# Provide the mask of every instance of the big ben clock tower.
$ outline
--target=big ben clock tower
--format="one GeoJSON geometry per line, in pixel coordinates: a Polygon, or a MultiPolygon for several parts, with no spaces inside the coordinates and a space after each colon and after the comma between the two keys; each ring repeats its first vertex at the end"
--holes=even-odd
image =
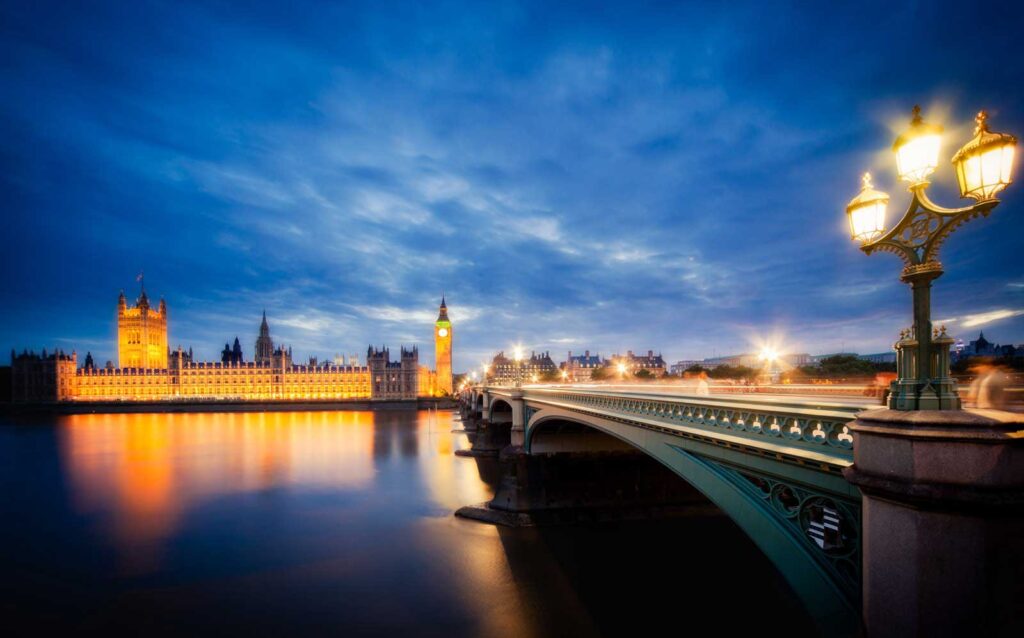
{"type": "Polygon", "coordinates": [[[447,307],[443,295],[438,318],[435,324],[435,354],[437,385],[438,391],[451,395],[453,391],[452,362],[452,326],[447,314],[447,307]]]}

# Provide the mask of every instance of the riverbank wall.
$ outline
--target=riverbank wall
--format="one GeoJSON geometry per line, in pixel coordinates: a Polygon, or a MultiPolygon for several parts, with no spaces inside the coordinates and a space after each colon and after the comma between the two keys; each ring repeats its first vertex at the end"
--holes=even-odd
{"type": "Polygon", "coordinates": [[[422,397],[417,399],[395,400],[376,400],[366,399],[315,401],[212,401],[108,402],[67,402],[28,404],[16,403],[0,404],[0,414],[50,413],[55,414],[150,413],[248,412],[348,411],[447,409],[455,408],[455,402],[448,398],[422,397]]]}

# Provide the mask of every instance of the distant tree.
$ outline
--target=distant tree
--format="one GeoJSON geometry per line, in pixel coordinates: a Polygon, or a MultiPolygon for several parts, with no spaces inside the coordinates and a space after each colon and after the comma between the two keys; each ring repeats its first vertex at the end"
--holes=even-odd
{"type": "Polygon", "coordinates": [[[648,370],[641,368],[633,375],[637,378],[643,380],[650,380],[655,378],[655,375],[648,370]]]}
{"type": "Polygon", "coordinates": [[[759,371],[746,366],[720,365],[709,371],[708,376],[717,379],[748,379],[758,377],[759,371]]]}
{"type": "Polygon", "coordinates": [[[603,366],[594,369],[590,378],[595,381],[606,380],[611,378],[611,374],[610,370],[607,366],[603,366]]]}
{"type": "Polygon", "coordinates": [[[708,369],[699,364],[694,364],[685,369],[686,373],[698,374],[701,372],[707,372],[708,369]]]}
{"type": "Polygon", "coordinates": [[[806,366],[800,369],[810,377],[827,378],[842,378],[873,377],[876,372],[876,365],[852,355],[835,355],[821,360],[820,365],[816,368],[812,366],[806,366]]]}
{"type": "Polygon", "coordinates": [[[782,382],[797,383],[807,381],[808,375],[803,368],[793,368],[783,372],[781,376],[782,382]]]}
{"type": "Polygon", "coordinates": [[[551,369],[546,371],[540,375],[540,380],[544,382],[553,382],[561,380],[561,372],[557,369],[551,369]]]}

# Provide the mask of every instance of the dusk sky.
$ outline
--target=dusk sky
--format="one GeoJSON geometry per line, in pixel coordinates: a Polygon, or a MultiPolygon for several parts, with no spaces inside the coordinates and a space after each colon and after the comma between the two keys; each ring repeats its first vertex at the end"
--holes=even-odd
{"type": "MultiPolygon", "coordinates": [[[[199,359],[215,359],[226,341],[239,337],[249,359],[264,307],[275,341],[293,345],[296,358],[365,352],[367,344],[419,344],[423,362],[433,364],[432,329],[442,291],[447,295],[455,336],[455,372],[461,372],[515,343],[565,358],[565,351],[662,351],[669,361],[751,351],[757,339],[776,334],[787,350],[883,352],[911,321],[910,289],[898,280],[901,262],[892,254],[863,255],[849,237],[844,210],[866,169],[891,197],[890,224],[902,214],[910,195],[896,179],[891,146],[916,104],[947,130],[932,197],[945,206],[961,206],[948,158],[970,137],[975,111],[986,108],[993,130],[1024,136],[1024,59],[1017,55],[1024,25],[1014,3],[745,3],[579,5],[564,3],[268,3],[263,7],[179,2],[4,2],[0,23],[3,226],[0,344],[9,349],[56,347],[116,360],[114,313],[119,289],[134,299],[140,270],[151,298],[165,297],[170,310],[170,344],[194,348],[199,359]]],[[[982,330],[995,343],[1024,343],[1024,185],[1010,185],[992,216],[966,224],[943,247],[946,271],[933,290],[933,316],[966,341],[982,330]]]]}

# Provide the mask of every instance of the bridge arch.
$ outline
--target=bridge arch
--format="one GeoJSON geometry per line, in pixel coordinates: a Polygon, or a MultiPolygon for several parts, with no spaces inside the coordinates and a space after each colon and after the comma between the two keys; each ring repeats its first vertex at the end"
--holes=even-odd
{"type": "Polygon", "coordinates": [[[822,557],[815,554],[800,530],[777,511],[778,500],[775,493],[781,483],[771,485],[772,499],[760,498],[737,469],[679,444],[679,439],[593,415],[545,406],[526,407],[524,449],[529,455],[563,451],[590,451],[591,447],[610,447],[625,445],[638,449],[663,464],[699,491],[726,514],[774,564],[821,627],[828,628],[834,633],[836,627],[847,627],[854,633],[860,622],[858,592],[851,592],[848,581],[842,580],[822,557]],[[585,427],[599,432],[599,438],[587,433],[585,427]],[[565,428],[564,423],[574,424],[574,428],[565,428]]]}
{"type": "Polygon", "coordinates": [[[493,423],[499,423],[507,421],[510,425],[513,417],[513,408],[511,402],[501,397],[496,396],[491,398],[490,405],[487,416],[489,421],[493,423]]]}

